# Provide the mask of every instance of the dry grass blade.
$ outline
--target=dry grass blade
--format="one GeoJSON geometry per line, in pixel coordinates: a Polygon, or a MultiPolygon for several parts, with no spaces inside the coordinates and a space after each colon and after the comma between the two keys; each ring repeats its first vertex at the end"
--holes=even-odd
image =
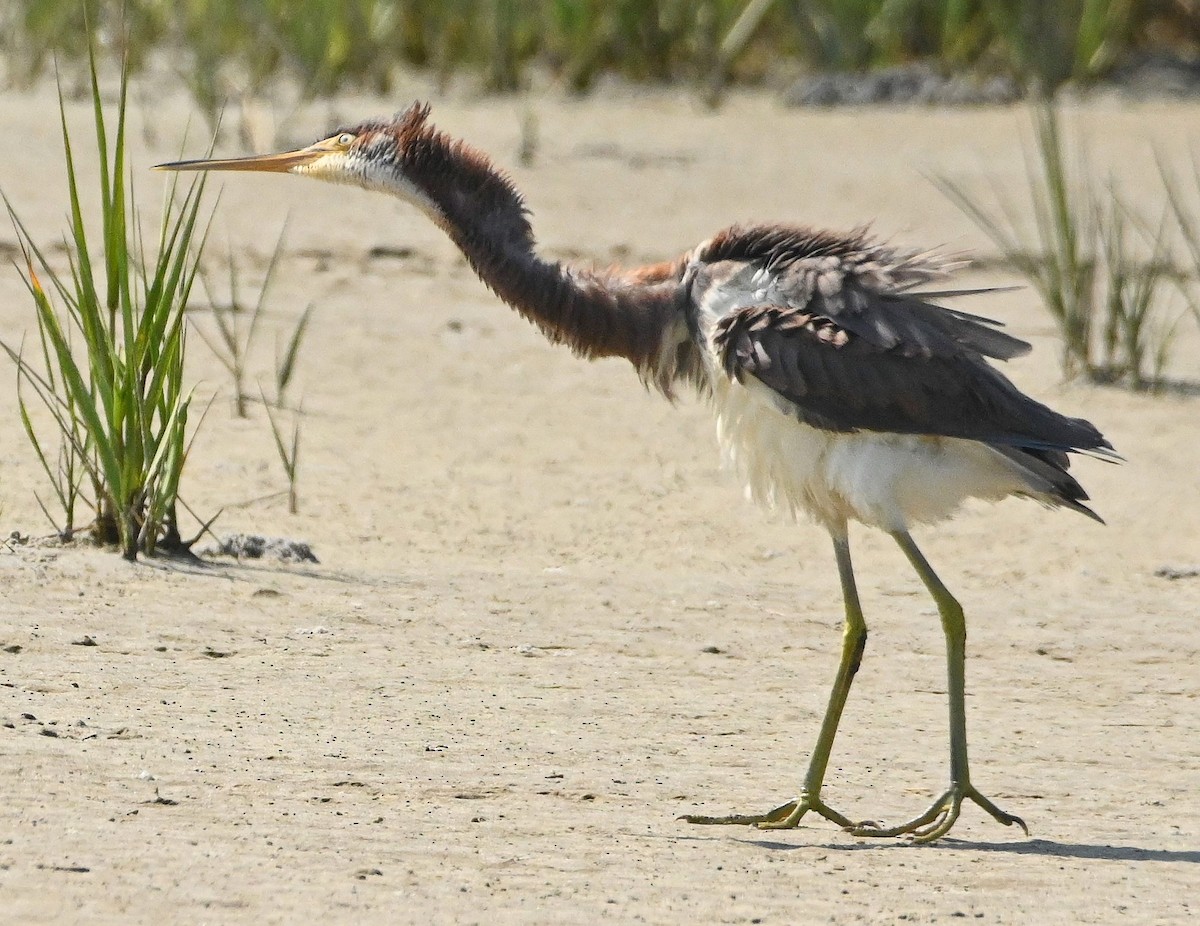
{"type": "Polygon", "coordinates": [[[260,392],[268,417],[278,456],[285,471],[288,482],[288,512],[295,515],[298,511],[298,500],[297,485],[299,461],[300,431],[300,422],[303,408],[297,408],[293,415],[292,429],[290,442],[286,440],[274,413],[260,387],[260,392]]]}
{"type": "Polygon", "coordinates": [[[275,402],[278,407],[285,403],[285,394],[294,376],[300,349],[314,308],[310,304],[301,315],[287,340],[286,346],[281,355],[277,351],[275,375],[276,397],[275,402]]]}
{"type": "Polygon", "coordinates": [[[1103,356],[1094,378],[1127,383],[1131,388],[1156,390],[1161,386],[1179,318],[1167,322],[1159,317],[1161,291],[1172,274],[1167,233],[1170,210],[1166,206],[1155,228],[1145,229],[1113,189],[1109,191],[1106,219],[1102,222],[1107,303],[1102,316],[1104,327],[1102,336],[1103,356]],[[1148,254],[1143,257],[1134,250],[1129,240],[1131,231],[1137,231],[1148,247],[1148,254]]]}
{"type": "MultiPolygon", "coordinates": [[[[1188,310],[1198,325],[1200,325],[1200,298],[1196,291],[1196,281],[1200,279],[1200,219],[1195,211],[1189,211],[1186,202],[1196,203],[1198,197],[1187,195],[1160,153],[1156,157],[1160,177],[1165,189],[1170,210],[1192,263],[1190,281],[1180,281],[1180,289],[1187,301],[1188,310]]],[[[1193,193],[1200,193],[1200,162],[1192,155],[1193,193]]]]}
{"type": "Polygon", "coordinates": [[[210,305],[216,330],[215,336],[206,332],[202,326],[193,322],[193,328],[231,376],[234,392],[235,415],[240,418],[248,418],[248,404],[251,398],[246,388],[247,363],[265,313],[267,298],[284,249],[286,230],[286,223],[278,237],[253,306],[247,310],[240,297],[241,287],[238,264],[231,247],[228,251],[226,263],[228,278],[229,302],[223,305],[215,297],[215,288],[206,274],[200,273],[200,279],[210,305]]]}

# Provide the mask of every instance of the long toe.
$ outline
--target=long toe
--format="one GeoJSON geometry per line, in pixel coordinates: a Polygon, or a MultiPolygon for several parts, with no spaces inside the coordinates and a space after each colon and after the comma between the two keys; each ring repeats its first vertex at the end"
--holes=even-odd
{"type": "Polygon", "coordinates": [[[996,820],[1006,826],[1019,825],[1027,837],[1029,829],[1021,818],[1001,810],[969,783],[962,784],[954,783],[922,814],[904,823],[890,827],[873,824],[861,824],[849,830],[856,836],[885,838],[909,835],[914,843],[924,844],[933,842],[947,834],[959,819],[963,802],[968,799],[977,804],[996,820]]]}
{"type": "Polygon", "coordinates": [[[679,818],[693,824],[708,825],[752,825],[762,829],[789,829],[798,826],[801,819],[810,811],[829,820],[842,828],[851,830],[868,824],[854,822],[844,815],[830,807],[817,797],[804,795],[764,813],[758,814],[737,814],[724,816],[685,815],[679,818]]]}

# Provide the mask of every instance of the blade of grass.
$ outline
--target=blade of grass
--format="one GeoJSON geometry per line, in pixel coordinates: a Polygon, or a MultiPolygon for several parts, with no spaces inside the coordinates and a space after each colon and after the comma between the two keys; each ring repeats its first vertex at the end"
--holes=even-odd
{"type": "Polygon", "coordinates": [[[291,334],[282,357],[276,360],[276,403],[282,405],[284,400],[284,396],[294,374],[301,344],[309,323],[314,307],[310,304],[303,312],[291,334]]]}

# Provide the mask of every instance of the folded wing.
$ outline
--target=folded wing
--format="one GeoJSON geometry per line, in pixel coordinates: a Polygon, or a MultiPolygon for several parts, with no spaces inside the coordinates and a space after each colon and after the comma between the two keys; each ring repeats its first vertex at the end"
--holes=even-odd
{"type": "Polygon", "coordinates": [[[728,375],[744,383],[750,377],[773,391],[781,405],[812,426],[839,432],[863,430],[966,438],[1001,445],[1049,451],[1090,450],[1109,446],[1097,429],[1085,420],[1063,416],[1023,394],[983,358],[1007,359],[1027,352],[1029,344],[997,330],[998,322],[928,303],[919,292],[875,292],[850,275],[816,275],[801,262],[774,282],[766,294],[770,301],[733,310],[718,321],[713,341],[728,375]]]}

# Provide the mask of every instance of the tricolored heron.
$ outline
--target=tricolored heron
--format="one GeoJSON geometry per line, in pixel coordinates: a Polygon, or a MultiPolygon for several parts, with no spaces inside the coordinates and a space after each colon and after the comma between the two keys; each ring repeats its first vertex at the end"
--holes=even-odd
{"type": "Polygon", "coordinates": [[[626,271],[561,264],[540,258],[522,197],[485,155],[433,127],[427,105],[416,104],[393,119],[363,122],[295,151],[231,159],[183,161],[160,165],[163,169],[287,172],[389,193],[415,205],[447,233],[485,284],[550,338],[588,359],[618,355],[630,361],[643,382],[669,396],[680,383],[697,389],[715,410],[720,444],[753,496],[762,503],[811,516],[831,534],[845,605],[842,654],[823,722],[799,796],[764,814],[685,817],[692,823],[793,827],[810,811],[866,837],[910,834],[919,842],[933,841],[952,829],[965,800],[972,800],[999,822],[1027,829],[1021,819],[998,808],[975,787],[969,773],[965,709],[965,620],[961,606],[939,579],[909,534],[911,525],[938,522],[971,497],[993,501],[1019,495],[1096,518],[1079,483],[1068,472],[1068,452],[1113,456],[1110,445],[1089,421],[1063,416],[1022,393],[986,359],[1007,360],[1027,352],[1030,345],[998,330],[999,323],[937,304],[970,291],[921,289],[954,268],[935,254],[890,248],[860,231],[844,234],[786,225],[728,227],[678,259],[626,271]],[[851,563],[848,522],[878,527],[893,537],[936,603],[947,643],[951,783],[924,813],[895,827],[855,821],[826,804],[821,792],[836,730],[868,637],[851,563]]]}

